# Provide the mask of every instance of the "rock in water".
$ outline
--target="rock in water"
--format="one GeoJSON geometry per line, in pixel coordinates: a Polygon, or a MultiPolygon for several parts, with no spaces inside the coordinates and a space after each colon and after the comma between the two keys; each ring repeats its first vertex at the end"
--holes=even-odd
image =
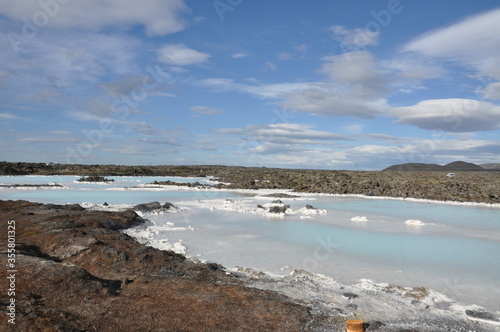
{"type": "Polygon", "coordinates": [[[287,207],[285,206],[272,206],[271,208],[270,206],[269,213],[277,213],[277,214],[281,213],[285,213],[287,207]]]}
{"type": "Polygon", "coordinates": [[[160,203],[158,202],[152,202],[148,203],[145,203],[134,206],[133,210],[138,211],[144,213],[152,212],[158,210],[160,210],[162,207],[160,203]]]}

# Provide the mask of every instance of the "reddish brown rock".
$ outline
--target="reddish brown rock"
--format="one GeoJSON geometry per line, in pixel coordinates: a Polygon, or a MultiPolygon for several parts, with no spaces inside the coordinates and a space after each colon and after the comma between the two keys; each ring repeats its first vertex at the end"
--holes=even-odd
{"type": "MultiPolygon", "coordinates": [[[[308,308],[296,303],[277,293],[245,287],[238,278],[227,274],[218,264],[199,264],[188,261],[180,255],[143,246],[117,230],[124,229],[144,221],[132,211],[113,213],[108,212],[86,211],[74,205],[65,206],[36,204],[23,201],[0,201],[2,244],[6,244],[8,220],[15,220],[16,231],[15,284],[16,316],[15,325],[8,323],[8,310],[2,310],[0,331],[305,331],[311,323],[311,316],[308,308]]],[[[11,297],[2,291],[0,298],[2,306],[6,309],[11,297]]],[[[1,265],[6,267],[7,261],[6,245],[2,245],[1,265]]],[[[7,269],[1,268],[0,275],[3,290],[7,279],[7,269]]]]}

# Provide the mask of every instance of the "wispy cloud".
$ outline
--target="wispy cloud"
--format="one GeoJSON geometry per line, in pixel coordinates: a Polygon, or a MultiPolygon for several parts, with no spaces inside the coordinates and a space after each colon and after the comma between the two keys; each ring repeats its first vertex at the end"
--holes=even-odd
{"type": "Polygon", "coordinates": [[[10,113],[0,113],[0,119],[9,120],[17,120],[21,119],[21,118],[17,116],[10,113]]]}
{"type": "Polygon", "coordinates": [[[300,82],[296,83],[262,84],[257,85],[238,83],[232,79],[224,78],[211,78],[207,79],[204,79],[194,82],[195,85],[212,89],[219,92],[226,91],[237,91],[242,93],[246,93],[265,98],[278,98],[291,93],[302,91],[311,87],[315,83],[304,83],[300,82]]]}
{"type": "Polygon", "coordinates": [[[369,46],[374,46],[378,44],[380,32],[378,31],[372,31],[368,29],[363,29],[359,28],[355,29],[349,29],[343,26],[337,26],[339,25],[330,27],[331,32],[332,31],[334,39],[340,41],[342,44],[347,45],[348,49],[360,49],[369,46]]]}
{"type": "Polygon", "coordinates": [[[331,82],[339,84],[350,89],[354,98],[377,98],[389,91],[385,77],[383,76],[384,72],[380,69],[374,57],[370,52],[364,51],[358,51],[339,55],[326,57],[322,58],[323,63],[320,72],[327,75],[331,82]]]}
{"type": "Polygon", "coordinates": [[[274,71],[278,68],[277,65],[271,62],[266,62],[264,66],[263,70],[268,71],[274,71]]]}
{"type": "Polygon", "coordinates": [[[212,115],[224,113],[224,109],[205,107],[207,106],[195,106],[188,109],[192,112],[198,114],[208,115],[212,115]]]}
{"type": "Polygon", "coordinates": [[[482,14],[470,17],[452,25],[435,30],[418,37],[402,47],[402,51],[407,52],[415,52],[425,56],[444,59],[458,62],[469,67],[476,69],[480,75],[491,76],[500,80],[500,33],[500,9],[496,9],[482,14]]]}
{"type": "Polygon", "coordinates": [[[18,1],[14,0],[3,0],[0,9],[0,14],[7,16],[13,20],[21,22],[24,17],[32,18],[36,13],[51,14],[47,21],[47,27],[65,29],[71,28],[99,31],[106,27],[129,26],[138,24],[143,25],[148,35],[166,35],[184,30],[187,25],[183,15],[187,13],[188,9],[183,0],[171,0],[167,1],[157,0],[144,0],[140,3],[134,2],[124,2],[119,0],[73,1],[60,1],[48,3],[35,0],[18,1]]]}
{"type": "Polygon", "coordinates": [[[303,112],[319,115],[334,117],[352,117],[366,119],[371,119],[384,115],[388,106],[383,98],[376,100],[369,101],[360,99],[333,86],[324,84],[296,93],[290,94],[285,96],[282,105],[294,111],[303,112]]]}
{"type": "Polygon", "coordinates": [[[244,53],[234,53],[236,54],[232,54],[231,57],[231,58],[238,59],[243,58],[248,56],[248,54],[244,53]]]}
{"type": "Polygon", "coordinates": [[[217,133],[242,136],[246,136],[256,141],[263,141],[271,143],[282,144],[321,144],[321,142],[328,142],[340,140],[353,140],[350,138],[343,135],[322,131],[313,130],[311,125],[286,123],[276,123],[278,124],[262,125],[249,125],[242,128],[237,128],[233,129],[229,128],[225,128],[216,130],[217,133]]]}

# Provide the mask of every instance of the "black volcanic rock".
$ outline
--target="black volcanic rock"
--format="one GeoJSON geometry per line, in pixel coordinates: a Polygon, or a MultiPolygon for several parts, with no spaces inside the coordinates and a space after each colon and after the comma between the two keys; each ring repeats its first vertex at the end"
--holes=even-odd
{"type": "Polygon", "coordinates": [[[102,176],[89,176],[85,177],[82,177],[76,181],[81,182],[93,182],[97,183],[108,182],[114,182],[114,180],[113,179],[109,179],[102,176]]]}
{"type": "Polygon", "coordinates": [[[158,210],[160,210],[162,207],[160,203],[155,201],[156,202],[154,202],[139,204],[133,207],[133,208],[134,211],[138,211],[144,213],[152,212],[158,210]]]}
{"type": "Polygon", "coordinates": [[[270,213],[278,213],[276,214],[285,213],[287,208],[287,207],[283,205],[284,206],[279,206],[278,205],[270,207],[269,212],[270,213]]]}

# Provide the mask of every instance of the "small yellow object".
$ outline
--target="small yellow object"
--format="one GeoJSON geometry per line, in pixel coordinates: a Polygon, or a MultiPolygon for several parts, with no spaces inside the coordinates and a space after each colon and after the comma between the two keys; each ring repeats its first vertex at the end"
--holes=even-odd
{"type": "Polygon", "coordinates": [[[346,323],[346,331],[349,332],[363,332],[365,331],[364,322],[361,320],[348,320],[346,323]]]}

